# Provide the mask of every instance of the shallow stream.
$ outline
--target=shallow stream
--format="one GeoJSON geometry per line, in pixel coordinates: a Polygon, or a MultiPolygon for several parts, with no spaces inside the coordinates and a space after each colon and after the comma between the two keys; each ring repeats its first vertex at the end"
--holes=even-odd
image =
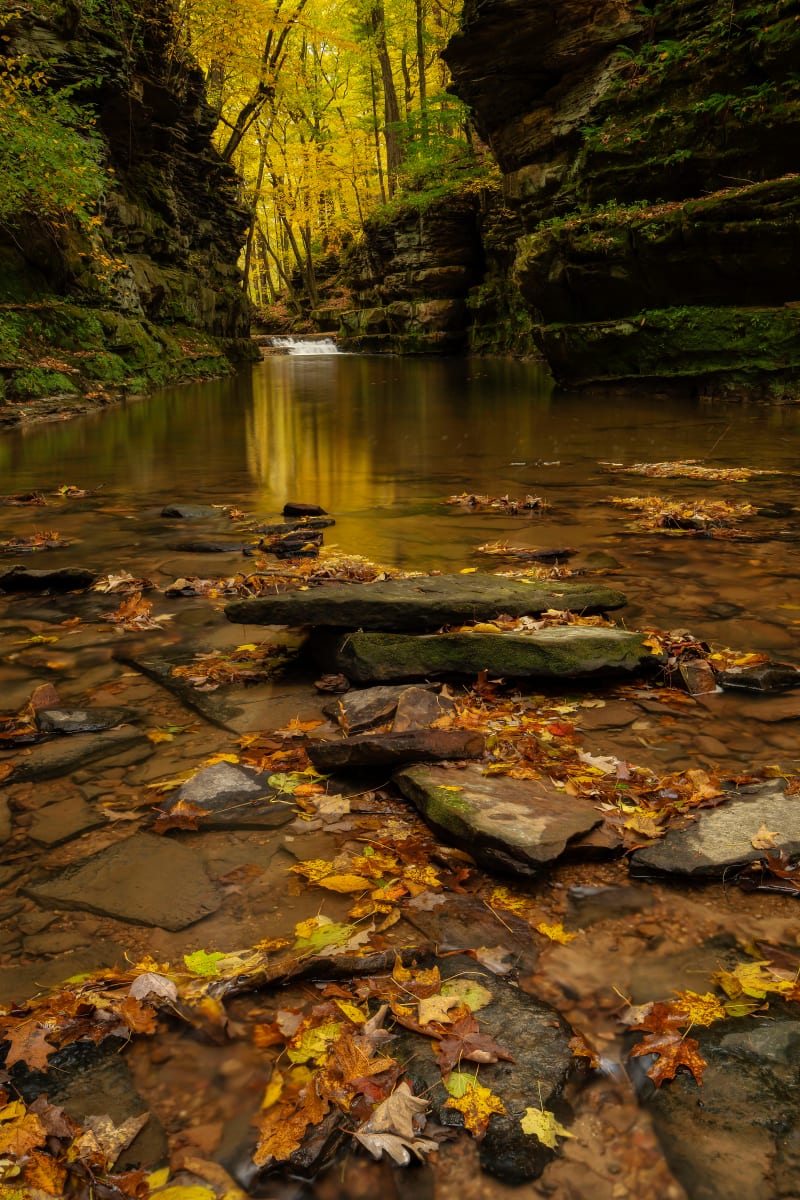
{"type": "MultiPolygon", "coordinates": [[[[337,520],[325,533],[325,546],[406,570],[451,572],[529,567],[532,559],[481,553],[480,546],[502,543],[528,552],[561,550],[558,562],[623,590],[630,601],[617,619],[631,629],[687,630],[708,643],[800,663],[800,508],[795,507],[800,458],[800,409],[708,403],[643,389],[614,396],[556,394],[537,365],[491,360],[407,360],[318,353],[272,356],[234,379],[177,388],[93,416],[14,431],[0,437],[0,494],[43,492],[48,506],[0,507],[0,541],[47,529],[71,544],[60,550],[0,558],[0,565],[79,566],[104,574],[128,571],[163,588],[177,578],[223,576],[250,569],[240,550],[204,555],[178,548],[199,539],[243,545],[255,538],[223,509],[198,521],[164,518],[168,503],[230,506],[257,521],[278,521],[286,500],[320,505],[337,520]],[[637,528],[636,513],[610,503],[611,497],[657,496],[685,501],[722,500],[755,506],[730,537],[637,528]],[[610,472],[608,465],[690,459],[710,467],[772,471],[739,483],[610,472]],[[546,500],[546,506],[513,514],[484,504],[446,503],[462,494],[546,500]],[[76,498],[53,495],[66,484],[95,493],[76,498]]],[[[54,685],[63,704],[125,705],[150,728],[173,733],[63,775],[6,788],[10,837],[0,908],[8,915],[0,942],[0,1000],[22,999],[21,990],[57,980],[62,955],[76,969],[106,944],[110,961],[150,954],[160,962],[200,948],[229,950],[291,927],[319,910],[319,896],[278,886],[287,861],[327,856],[323,830],[294,828],[279,846],[265,833],[204,833],[202,860],[229,897],[218,913],[180,932],[125,923],[95,912],[48,912],[15,896],[21,881],[86,859],[135,829],[153,804],[147,785],[192,768],[211,752],[235,750],[235,735],[320,715],[307,679],[266,689],[263,709],[212,724],[131,664],[186,643],[210,647],[262,636],[260,631],[233,629],[204,598],[156,600],[163,627],[125,634],[99,622],[90,602],[22,596],[0,599],[0,712],[15,713],[42,682],[54,685]],[[85,804],[100,806],[109,825],[86,819],[85,804]],[[60,805],[52,834],[41,814],[60,805]],[[248,874],[255,856],[262,876],[248,874]]],[[[718,885],[682,893],[660,883],[655,908],[615,901],[585,920],[591,940],[545,947],[528,989],[607,1040],[620,991],[642,1001],[694,983],[698,945],[745,930],[754,938],[797,945],[796,899],[733,893],[718,885]]],[[[605,720],[602,707],[583,714],[588,747],[663,772],[692,768],[744,773],[767,764],[795,767],[800,705],[792,696],[758,697],[716,693],[685,706],[642,702],[631,719],[605,720]]],[[[192,1033],[180,1039],[137,1042],[127,1057],[137,1086],[167,1133],[174,1164],[181,1148],[232,1164],[268,1077],[245,1036],[225,1044],[192,1033]]],[[[575,1103],[580,1138],[533,1188],[563,1197],[705,1196],[694,1161],[666,1170],[647,1121],[640,1117],[612,1068],[575,1103]]],[[[330,1171],[315,1184],[317,1196],[422,1195],[414,1181],[356,1157],[343,1175],[330,1171]]],[[[470,1150],[448,1147],[449,1179],[425,1176],[425,1196],[474,1200],[506,1191],[503,1185],[475,1173],[470,1150]]],[[[563,918],[570,885],[617,886],[626,872],[618,863],[563,867],[542,905],[563,918]]],[[[239,1029],[264,1018],[270,1002],[244,998],[231,1007],[239,1029]]],[[[306,1185],[283,1183],[252,1194],[293,1197],[306,1185]]],[[[758,1179],[739,1196],[765,1198],[758,1179]]],[[[337,919],[336,897],[324,909],[337,919]]],[[[769,1195],[791,1196],[776,1183],[769,1195]]]]}

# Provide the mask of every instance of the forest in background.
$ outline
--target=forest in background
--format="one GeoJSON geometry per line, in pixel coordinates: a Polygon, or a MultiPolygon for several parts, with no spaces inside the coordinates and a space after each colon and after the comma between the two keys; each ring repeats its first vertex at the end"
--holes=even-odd
{"type": "MultiPolygon", "coordinates": [[[[63,22],[79,21],[125,39],[132,55],[142,48],[156,23],[174,22],[173,52],[176,71],[192,56],[205,74],[208,99],[218,123],[215,138],[221,157],[236,168],[241,180],[240,201],[250,220],[242,261],[245,286],[258,310],[282,299],[292,308],[317,306],[319,275],[330,275],[341,250],[370,215],[383,208],[390,215],[400,202],[423,206],[489,168],[470,140],[466,107],[446,90],[450,78],[440,53],[459,24],[460,0],[251,0],[169,0],[136,8],[125,0],[40,0],[35,12],[63,22]]],[[[62,84],[57,61],[6,57],[0,76],[0,171],[5,183],[0,202],[0,222],[24,211],[54,225],[77,224],[95,248],[95,268],[114,271],[101,235],[106,179],[102,139],[95,134],[96,113],[85,98],[92,82],[62,84]]],[[[18,9],[6,2],[1,10],[10,14],[18,9]]]]}

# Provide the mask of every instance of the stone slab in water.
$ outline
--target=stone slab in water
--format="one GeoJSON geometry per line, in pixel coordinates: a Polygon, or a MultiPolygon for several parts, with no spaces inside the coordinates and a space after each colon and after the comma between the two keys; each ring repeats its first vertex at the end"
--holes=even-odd
{"type": "Polygon", "coordinates": [[[797,1082],[797,1063],[800,1052],[800,1020],[794,1008],[770,1004],[769,1020],[755,1017],[720,1023],[707,1029],[694,1027],[690,1035],[698,1040],[701,1055],[707,1062],[701,1089],[690,1075],[679,1071],[672,1081],[660,1088],[647,1106],[668,1166],[691,1200],[762,1200],[798,1194],[791,1180],[800,1178],[800,1089],[797,1082]]]}
{"type": "Polygon", "coordinates": [[[268,776],[252,769],[227,763],[217,763],[200,771],[177,791],[163,807],[169,812],[179,800],[201,807],[207,815],[201,819],[199,829],[223,828],[240,830],[274,828],[287,823],[295,816],[295,806],[277,798],[277,793],[267,782],[268,776]]]}
{"type": "Polygon", "coordinates": [[[108,820],[101,810],[89,804],[80,793],[76,794],[37,811],[33,816],[29,832],[31,839],[47,846],[53,846],[105,825],[108,820]]]}
{"type": "Polygon", "coordinates": [[[35,717],[37,727],[42,733],[64,734],[73,735],[83,733],[93,733],[108,730],[132,719],[134,715],[130,709],[97,707],[78,709],[39,709],[35,717]]]}
{"type": "Polygon", "coordinates": [[[191,541],[178,543],[171,547],[176,552],[196,554],[213,554],[240,553],[246,548],[242,542],[231,543],[212,541],[191,541]]]}
{"type": "Polygon", "coordinates": [[[473,731],[414,729],[398,732],[362,734],[336,741],[310,742],[306,748],[308,756],[314,766],[322,773],[382,767],[394,768],[404,764],[441,760],[458,760],[481,757],[486,742],[482,734],[473,731]]]}
{"type": "Polygon", "coordinates": [[[333,517],[307,517],[272,524],[268,523],[252,526],[252,532],[260,534],[276,534],[280,535],[294,532],[300,530],[317,530],[335,526],[336,522],[333,517]]]}
{"type": "Polygon", "coordinates": [[[172,931],[186,928],[218,909],[223,904],[224,893],[208,876],[196,851],[183,844],[146,833],[139,833],[94,855],[88,860],[69,868],[50,879],[27,885],[22,891],[42,905],[94,912],[134,924],[160,927],[172,931]]]}
{"type": "Polygon", "coordinates": [[[0,966],[0,1004],[20,1004],[41,992],[55,987],[76,975],[87,974],[105,967],[125,966],[125,953],[123,948],[107,939],[93,946],[68,952],[49,962],[32,963],[24,966],[0,966]]]}
{"type": "Polygon", "coordinates": [[[324,669],[341,673],[361,684],[467,675],[473,677],[486,670],[491,677],[555,680],[591,679],[652,672],[662,660],[645,643],[644,635],[611,628],[582,626],[557,626],[526,635],[502,634],[452,634],[413,636],[400,634],[358,633],[336,638],[319,632],[309,648],[324,669]]]}
{"type": "Polygon", "coordinates": [[[800,857],[800,804],[797,797],[787,795],[782,779],[744,788],[733,794],[728,802],[712,810],[698,810],[692,824],[681,830],[670,830],[659,842],[635,852],[630,859],[631,871],[640,877],[654,872],[690,876],[721,876],[736,868],[763,858],[767,852],[776,854],[782,851],[792,858],[800,857]],[[751,840],[763,826],[774,833],[775,848],[769,851],[753,847],[751,840]]]}
{"type": "Polygon", "coordinates": [[[569,847],[570,842],[600,824],[601,816],[593,806],[580,799],[567,796],[548,782],[540,780],[521,781],[499,776],[486,777],[478,766],[473,765],[459,770],[438,766],[414,766],[397,773],[393,779],[404,795],[413,802],[428,823],[466,848],[475,859],[492,870],[531,875],[560,858],[569,847]]]}
{"type": "MultiPolygon", "coordinates": [[[[551,1109],[562,1092],[573,1066],[568,1041],[572,1032],[555,1010],[498,977],[490,975],[471,958],[458,955],[437,961],[443,979],[473,979],[492,992],[492,1000],[478,1014],[481,1031],[508,1049],[515,1061],[480,1065],[478,1081],[503,1101],[507,1114],[493,1114],[479,1149],[482,1169],[510,1184],[520,1184],[538,1177],[555,1154],[534,1137],[523,1133],[519,1120],[526,1108],[542,1106],[551,1109]]],[[[448,1096],[442,1083],[442,1072],[429,1041],[403,1032],[393,1044],[391,1054],[403,1064],[416,1094],[428,1097],[435,1119],[445,1126],[462,1125],[461,1115],[446,1106],[448,1096]]],[[[460,1070],[475,1075],[476,1065],[465,1061],[460,1070]]]]}
{"type": "Polygon", "coordinates": [[[137,746],[146,750],[149,744],[139,730],[124,727],[119,729],[111,729],[99,734],[75,734],[70,737],[48,742],[35,746],[16,756],[2,756],[2,761],[10,761],[14,768],[12,774],[0,782],[0,785],[54,778],[64,775],[91,762],[118,754],[122,751],[137,746]]]}
{"type": "Polygon", "coordinates": [[[174,519],[197,520],[211,518],[219,518],[222,511],[211,506],[191,504],[172,503],[165,506],[161,511],[161,516],[174,519]]]}
{"type": "Polygon", "coordinates": [[[431,689],[400,684],[373,687],[361,690],[353,690],[325,705],[324,712],[338,722],[348,734],[357,734],[379,724],[392,723],[395,730],[425,726],[454,710],[453,702],[431,689]]]}
{"type": "Polygon", "coordinates": [[[400,631],[404,630],[433,631],[445,625],[487,620],[502,614],[514,616],[539,615],[548,609],[570,610],[576,613],[589,614],[621,608],[626,602],[625,596],[612,588],[592,584],[527,584],[501,577],[475,574],[384,580],[368,584],[335,584],[306,591],[232,602],[224,609],[229,620],[244,624],[309,625],[369,630],[400,631]]]}
{"type": "Polygon", "coordinates": [[[9,570],[0,572],[0,591],[9,593],[50,591],[55,592],[65,592],[89,588],[97,577],[95,572],[80,568],[34,569],[22,566],[15,566],[9,570]]]}

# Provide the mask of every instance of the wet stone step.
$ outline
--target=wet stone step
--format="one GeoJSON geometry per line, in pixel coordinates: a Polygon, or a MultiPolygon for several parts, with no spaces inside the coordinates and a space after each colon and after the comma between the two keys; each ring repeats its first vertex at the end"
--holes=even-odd
{"type": "Polygon", "coordinates": [[[0,571],[0,592],[13,593],[66,592],[89,588],[97,577],[96,573],[87,569],[73,567],[52,569],[40,569],[16,566],[8,570],[0,571]]]}
{"type": "Polygon", "coordinates": [[[232,602],[224,609],[229,620],[243,624],[306,625],[380,631],[432,631],[448,625],[487,620],[504,613],[514,617],[540,615],[548,609],[569,610],[575,613],[590,614],[618,609],[626,603],[625,596],[619,591],[600,585],[567,583],[554,585],[525,584],[518,581],[489,575],[443,575],[410,579],[383,580],[368,584],[335,584],[306,591],[232,602]]]}
{"type": "Polygon", "coordinates": [[[140,731],[127,727],[107,730],[101,733],[74,734],[68,738],[62,738],[37,745],[11,756],[0,756],[0,761],[10,763],[14,769],[7,777],[0,777],[0,785],[56,778],[97,760],[110,757],[130,748],[138,747],[147,752],[149,743],[140,731]]]}
{"type": "Polygon", "coordinates": [[[217,763],[200,771],[165,801],[160,808],[168,813],[179,803],[194,805],[203,811],[199,829],[223,828],[232,830],[263,829],[275,828],[289,822],[295,815],[295,806],[281,798],[277,790],[269,785],[267,774],[248,768],[226,763],[217,763]]]}
{"type": "Polygon", "coordinates": [[[601,814],[589,803],[569,796],[545,780],[517,780],[499,776],[487,777],[474,765],[455,771],[446,766],[410,766],[395,775],[393,779],[404,796],[413,802],[425,820],[436,830],[465,848],[477,861],[491,870],[530,876],[562,857],[568,851],[571,842],[600,824],[601,814]]]}
{"type": "Polygon", "coordinates": [[[583,626],[556,626],[527,635],[475,633],[414,636],[401,634],[355,633],[340,638],[320,631],[312,637],[308,649],[323,670],[342,673],[353,681],[363,684],[453,676],[475,676],[486,670],[491,678],[532,678],[546,680],[574,680],[654,673],[662,658],[648,646],[644,635],[611,628],[583,626]]]}
{"type": "Polygon", "coordinates": [[[478,758],[482,755],[485,745],[484,735],[478,731],[414,729],[405,731],[355,735],[341,740],[312,742],[307,745],[307,755],[316,769],[323,773],[384,767],[394,768],[404,764],[425,762],[435,760],[457,760],[478,758]]]}

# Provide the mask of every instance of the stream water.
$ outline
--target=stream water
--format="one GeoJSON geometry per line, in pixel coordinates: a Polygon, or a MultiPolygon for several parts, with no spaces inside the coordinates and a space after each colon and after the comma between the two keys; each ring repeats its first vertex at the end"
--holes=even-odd
{"type": "MultiPolygon", "coordinates": [[[[36,567],[84,566],[104,574],[126,570],[164,587],[178,577],[225,575],[247,568],[240,551],[199,555],[176,547],[194,538],[248,541],[224,513],[203,522],[164,519],[165,504],[231,505],[259,520],[278,520],[285,501],[319,504],[337,519],[324,544],[391,566],[424,571],[496,570],[520,565],[514,557],[491,557],[477,548],[493,542],[530,550],[570,550],[560,561],[625,591],[630,601],[618,618],[630,628],[683,629],[711,643],[800,663],[800,508],[795,507],[800,445],[800,409],[701,402],[641,388],[612,398],[555,393],[540,367],[506,360],[414,360],[333,354],[320,342],[312,353],[275,355],[231,379],[172,389],[92,416],[14,431],[0,437],[0,495],[38,490],[49,495],[48,507],[0,507],[0,540],[50,529],[71,543],[65,548],[0,561],[36,567]],[[752,503],[758,512],[741,520],[735,538],[640,530],[635,513],[610,503],[611,497],[656,496],[752,503]],[[743,483],[611,473],[607,465],[687,459],[712,467],[747,467],[766,472],[743,483]],[[459,494],[543,498],[548,506],[522,515],[445,501],[459,494]],[[99,492],[82,499],[52,496],[64,484],[99,492]]],[[[54,624],[72,611],[34,598],[8,598],[0,611],[0,710],[15,713],[42,681],[55,684],[65,704],[130,704],[158,728],[190,727],[149,761],[133,753],[41,784],[9,787],[15,834],[12,859],[25,873],[62,868],[110,844],[126,820],[123,805],[144,812],[149,782],[186,769],[214,750],[231,750],[231,733],[188,718],[159,686],[118,662],[119,632],[106,626],[63,631],[54,624]],[[40,808],[73,804],[76,782],[87,800],[105,805],[115,833],[88,824],[62,839],[41,834],[40,808]],[[25,840],[32,821],[39,822],[34,848],[25,840]]],[[[50,926],[25,909],[23,933],[0,934],[0,1000],[14,997],[22,979],[39,986],[53,957],[108,940],[127,954],[174,960],[185,949],[232,949],[317,912],[316,895],[275,899],[269,869],[260,893],[245,872],[265,835],[204,833],[205,861],[230,883],[231,904],[195,928],[176,934],[79,914],[56,913],[50,926]]],[[[634,937],[611,910],[589,947],[555,946],[538,991],[549,998],[590,996],[601,1027],[613,1005],[597,997],[628,986],[639,968],[639,1000],[670,988],[691,961],[675,964],[672,942],[660,947],[659,921],[673,913],[677,947],[745,925],[760,936],[784,936],[791,923],[791,900],[728,894],[716,884],[699,899],[680,901],[665,887],[654,888],[660,906],[634,937]],[[644,943],[654,948],[645,984],[638,961],[644,943]]],[[[795,764],[799,708],[727,693],[704,698],[690,714],[679,710],[614,726],[588,711],[591,747],[661,771],[689,768],[746,770],[770,763],[795,764]]],[[[262,1093],[266,1078],[247,1040],[224,1046],[192,1035],[176,1046],[134,1047],[129,1056],[135,1081],[179,1149],[182,1126],[192,1154],[210,1157],[221,1139],[235,1145],[262,1093]]],[[[651,1135],[624,1099],[600,1085],[595,1100],[579,1108],[584,1150],[573,1149],[542,1192],[587,1199],[655,1194],[679,1200],[686,1194],[663,1169],[651,1135]],[[613,1152],[601,1185],[593,1175],[601,1140],[613,1152]],[[598,1125],[600,1110],[619,1113],[614,1130],[598,1125]]],[[[158,598],[157,609],[171,620],[132,638],[134,652],[220,639],[205,601],[158,598]]],[[[483,1200],[506,1189],[474,1174],[474,1160],[451,1152],[451,1187],[429,1185],[434,1200],[483,1200]]],[[[330,1172],[316,1187],[319,1198],[377,1194],[387,1179],[364,1168],[345,1185],[330,1172]]],[[[572,883],[617,884],[620,867],[597,866],[593,875],[564,873],[557,889],[572,883]]],[[[303,700],[290,691],[276,694],[272,728],[303,711],[303,700]]],[[[238,1001],[233,1016],[241,1022],[259,1020],[258,1003],[238,1001]]],[[[387,1196],[415,1197],[414,1185],[394,1181],[387,1196]]],[[[254,1194],[293,1197],[303,1190],[284,1186],[254,1194]]],[[[307,859],[327,853],[309,843],[307,859]]]]}

